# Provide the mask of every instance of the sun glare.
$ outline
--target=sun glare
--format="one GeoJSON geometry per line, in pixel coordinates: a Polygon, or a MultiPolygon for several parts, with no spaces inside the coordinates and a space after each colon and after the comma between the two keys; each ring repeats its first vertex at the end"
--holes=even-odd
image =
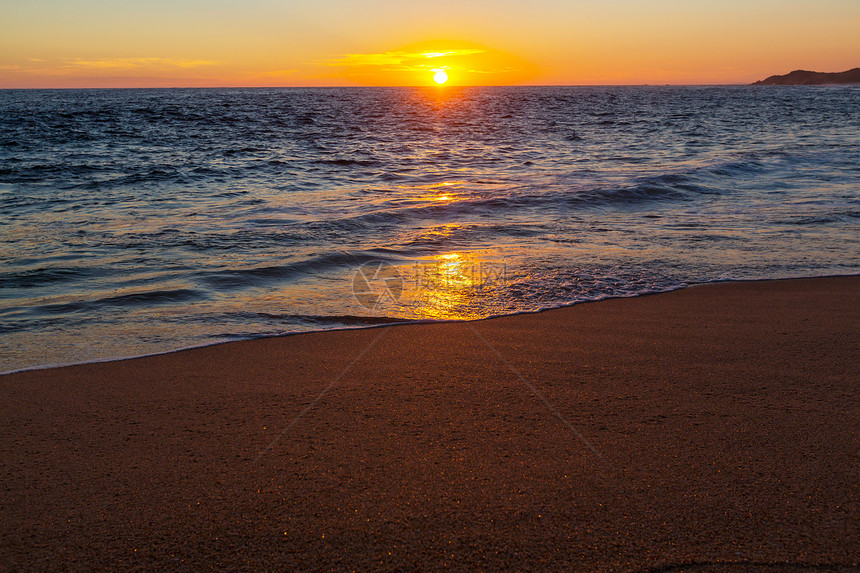
{"type": "Polygon", "coordinates": [[[448,81],[448,77],[447,73],[443,70],[435,70],[433,78],[436,83],[441,85],[448,81]]]}

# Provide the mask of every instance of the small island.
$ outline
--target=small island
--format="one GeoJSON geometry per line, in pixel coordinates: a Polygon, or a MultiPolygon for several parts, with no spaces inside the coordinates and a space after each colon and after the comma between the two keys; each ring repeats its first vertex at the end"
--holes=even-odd
{"type": "Polygon", "coordinates": [[[828,85],[851,84],[860,84],[860,68],[855,68],[847,71],[835,73],[818,72],[802,70],[796,70],[784,75],[775,75],[753,83],[752,85],[828,85]]]}

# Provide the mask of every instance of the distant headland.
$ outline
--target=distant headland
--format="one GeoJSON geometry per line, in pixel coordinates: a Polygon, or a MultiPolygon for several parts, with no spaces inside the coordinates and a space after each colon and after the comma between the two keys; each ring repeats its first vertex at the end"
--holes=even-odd
{"type": "Polygon", "coordinates": [[[834,73],[817,72],[802,70],[796,70],[784,75],[775,75],[753,83],[752,85],[823,85],[846,84],[860,84],[860,68],[855,68],[844,72],[834,73]]]}

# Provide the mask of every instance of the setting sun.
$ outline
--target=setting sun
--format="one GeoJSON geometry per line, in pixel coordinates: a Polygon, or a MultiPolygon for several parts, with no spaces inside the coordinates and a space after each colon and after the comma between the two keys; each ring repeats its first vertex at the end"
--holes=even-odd
{"type": "Polygon", "coordinates": [[[436,83],[441,85],[448,81],[448,77],[447,73],[443,70],[435,70],[433,78],[436,83]]]}

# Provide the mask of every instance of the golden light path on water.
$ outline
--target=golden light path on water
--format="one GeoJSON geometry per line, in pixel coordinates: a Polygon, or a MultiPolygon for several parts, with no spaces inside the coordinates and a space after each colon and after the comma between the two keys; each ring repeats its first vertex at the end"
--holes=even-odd
{"type": "Polygon", "coordinates": [[[481,275],[475,271],[479,267],[471,256],[464,253],[448,253],[433,257],[433,264],[421,266],[420,284],[421,290],[419,313],[430,318],[471,318],[467,315],[462,315],[458,308],[466,306],[469,297],[473,295],[474,290],[482,286],[481,275]]]}
{"type": "MultiPolygon", "coordinates": [[[[488,291],[498,287],[504,280],[505,266],[492,258],[489,253],[448,252],[417,261],[412,265],[399,267],[404,286],[402,294],[394,303],[397,309],[392,309],[412,318],[425,319],[458,320],[481,318],[486,316],[486,310],[478,312],[483,307],[475,302],[482,298],[486,298],[488,291]]],[[[457,226],[450,226],[450,231],[454,231],[457,226]]]]}
{"type": "MultiPolygon", "coordinates": [[[[449,251],[419,258],[410,264],[396,264],[397,272],[402,279],[402,292],[381,301],[381,306],[371,310],[375,313],[415,319],[466,320],[486,317],[488,313],[488,294],[503,283],[507,271],[504,254],[498,246],[485,245],[476,249],[449,251]]],[[[450,180],[432,184],[417,186],[402,186],[404,203],[433,206],[468,205],[469,197],[466,191],[469,187],[466,181],[450,180]]],[[[470,226],[478,223],[440,222],[421,229],[411,230],[411,242],[423,244],[450,244],[470,226]]]]}
{"type": "MultiPolygon", "coordinates": [[[[503,293],[508,270],[505,261],[512,262],[511,254],[498,245],[482,244],[459,250],[448,250],[411,259],[382,258],[377,261],[352,265],[341,277],[342,281],[310,285],[299,282],[265,294],[255,293],[258,306],[261,301],[265,311],[275,316],[282,308],[291,308],[297,315],[340,314],[356,317],[389,317],[393,320],[465,320],[482,318],[505,311],[495,299],[503,293]],[[322,291],[330,291],[329,298],[340,301],[339,305],[320,311],[304,305],[304,301],[317,299],[322,291]],[[356,273],[360,270],[367,282],[356,291],[356,273]]],[[[467,210],[471,198],[467,181],[449,180],[430,184],[395,186],[396,192],[386,194],[380,199],[379,208],[447,208],[460,204],[467,210]]],[[[437,246],[454,244],[480,222],[453,222],[431,219],[418,226],[406,229],[398,239],[431,251],[437,246]]],[[[250,302],[236,296],[234,311],[239,314],[250,302]]]]}

